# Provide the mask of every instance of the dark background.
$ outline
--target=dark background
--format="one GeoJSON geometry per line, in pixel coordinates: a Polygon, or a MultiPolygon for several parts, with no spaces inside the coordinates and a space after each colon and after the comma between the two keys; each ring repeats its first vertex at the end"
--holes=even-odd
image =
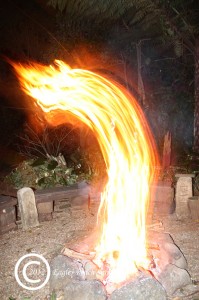
{"type": "Polygon", "coordinates": [[[177,55],[172,43],[159,43],[160,29],[153,25],[149,29],[144,29],[143,24],[138,22],[132,26],[130,20],[135,12],[131,10],[125,11],[123,15],[116,19],[112,18],[103,19],[98,12],[92,18],[87,15],[79,15],[68,11],[64,14],[47,5],[45,0],[30,0],[26,1],[18,0],[7,0],[0,4],[0,120],[0,141],[1,169],[15,165],[20,161],[16,148],[16,137],[23,132],[24,124],[32,113],[24,94],[20,90],[17,80],[10,65],[6,62],[6,58],[21,62],[34,61],[46,64],[52,63],[55,58],[62,59],[75,66],[85,67],[102,73],[117,80],[128,88],[135,96],[139,100],[137,89],[137,62],[136,43],[142,39],[142,74],[146,96],[145,103],[140,102],[154,134],[160,153],[162,153],[164,136],[168,130],[172,132],[172,158],[174,165],[181,155],[190,151],[193,141],[194,97],[194,59],[189,51],[184,50],[183,55],[177,55]]]}

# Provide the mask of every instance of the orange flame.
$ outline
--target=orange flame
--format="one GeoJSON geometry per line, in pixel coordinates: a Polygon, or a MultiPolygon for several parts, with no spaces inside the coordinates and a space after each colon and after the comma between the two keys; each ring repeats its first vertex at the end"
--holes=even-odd
{"type": "MultiPolygon", "coordinates": [[[[96,249],[95,262],[101,267],[106,262],[109,266],[109,282],[120,283],[136,272],[138,266],[146,268],[148,263],[146,249],[146,216],[149,200],[149,188],[154,176],[154,167],[157,161],[157,157],[153,139],[143,114],[135,99],[120,85],[90,71],[79,69],[72,69],[62,61],[56,60],[54,65],[45,66],[34,63],[30,65],[23,65],[12,63],[19,77],[23,89],[27,94],[36,99],[36,103],[45,113],[46,120],[52,123],[51,114],[63,111],[74,115],[92,129],[97,138],[106,164],[108,176],[108,182],[102,194],[99,212],[102,230],[96,249]]],[[[67,114],[65,113],[59,123],[67,122],[67,114]]]]}

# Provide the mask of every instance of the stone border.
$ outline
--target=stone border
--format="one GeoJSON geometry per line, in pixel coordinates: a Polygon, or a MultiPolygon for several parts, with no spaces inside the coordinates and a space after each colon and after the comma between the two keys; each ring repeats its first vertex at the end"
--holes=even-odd
{"type": "MultiPolygon", "coordinates": [[[[85,203],[88,199],[90,188],[88,184],[84,181],[79,183],[72,186],[66,187],[58,187],[50,189],[40,190],[35,191],[33,194],[35,198],[35,202],[38,214],[38,218],[39,222],[52,220],[52,214],[54,210],[55,203],[60,203],[59,212],[61,208],[62,211],[66,208],[68,204],[65,204],[66,199],[69,199],[70,201],[74,200],[73,206],[80,206],[85,203]],[[77,201],[79,196],[79,198],[82,197],[81,201],[77,201]]],[[[21,220],[16,219],[21,219],[21,215],[19,207],[19,195],[17,200],[17,195],[19,191],[12,189],[12,193],[13,197],[9,196],[9,189],[4,189],[3,193],[8,195],[0,195],[0,235],[4,233],[8,232],[14,229],[20,228],[22,223],[21,220]]],[[[32,189],[29,190],[32,191],[32,189]]]]}

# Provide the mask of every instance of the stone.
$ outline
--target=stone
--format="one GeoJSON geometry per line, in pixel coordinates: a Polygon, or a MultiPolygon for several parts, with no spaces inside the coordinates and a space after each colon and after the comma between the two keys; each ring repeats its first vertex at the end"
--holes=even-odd
{"type": "Polygon", "coordinates": [[[149,242],[149,246],[151,246],[152,247],[151,252],[154,258],[154,260],[157,266],[161,269],[162,269],[168,264],[173,264],[180,268],[182,268],[186,269],[187,267],[187,263],[186,259],[181,251],[178,247],[174,242],[172,238],[168,233],[158,232],[151,230],[147,232],[147,239],[149,242]],[[156,249],[157,245],[160,249],[156,249]],[[153,245],[155,246],[153,250],[153,245]]]}
{"type": "Polygon", "coordinates": [[[167,265],[172,264],[180,268],[185,269],[188,267],[186,259],[183,254],[180,250],[175,244],[171,243],[165,243],[161,245],[159,250],[155,249],[152,249],[151,251],[156,267],[153,271],[154,275],[157,276],[167,265]]]}
{"type": "Polygon", "coordinates": [[[16,219],[16,214],[15,207],[8,207],[6,208],[5,208],[1,210],[0,211],[0,224],[2,227],[6,227],[8,225],[12,223],[15,223],[16,219]]]}
{"type": "Polygon", "coordinates": [[[96,280],[91,280],[93,281],[73,281],[67,284],[64,291],[64,300],[106,300],[107,298],[106,291],[104,286],[101,282],[96,280]]]}
{"type": "Polygon", "coordinates": [[[147,233],[147,240],[152,244],[156,244],[160,245],[166,242],[171,243],[173,243],[173,240],[170,234],[162,232],[160,232],[153,230],[149,230],[147,233]]]}
{"type": "Polygon", "coordinates": [[[195,174],[191,173],[186,173],[188,174],[184,173],[178,173],[174,175],[176,176],[174,177],[178,178],[183,177],[187,177],[194,178],[195,176],[195,174]]]}
{"type": "Polygon", "coordinates": [[[193,196],[192,177],[193,177],[192,174],[176,174],[176,177],[180,177],[179,178],[176,185],[176,198],[175,196],[176,202],[176,215],[179,220],[190,218],[190,211],[188,205],[188,198],[192,197],[193,196]]]}
{"type": "Polygon", "coordinates": [[[163,245],[162,243],[162,248],[166,250],[164,251],[167,251],[170,256],[174,259],[177,260],[183,255],[179,248],[173,243],[164,243],[163,245]]]}
{"type": "Polygon", "coordinates": [[[39,222],[48,221],[52,220],[53,205],[53,201],[48,201],[50,202],[37,203],[37,207],[38,213],[39,222]]]}
{"type": "Polygon", "coordinates": [[[164,243],[162,246],[163,248],[168,254],[170,258],[169,260],[171,264],[173,264],[180,268],[185,269],[188,267],[187,262],[183,254],[179,248],[173,243],[164,243]]]}
{"type": "Polygon", "coordinates": [[[195,197],[190,197],[188,200],[188,205],[191,216],[192,219],[195,220],[199,220],[199,196],[193,196],[195,197]]]}
{"type": "Polygon", "coordinates": [[[188,264],[186,259],[183,254],[179,259],[173,261],[172,263],[176,266],[182,269],[187,269],[188,268],[188,264]]]}
{"type": "Polygon", "coordinates": [[[3,234],[8,233],[6,232],[12,231],[18,229],[18,227],[15,223],[11,223],[5,226],[0,228],[0,235],[3,234]]]}
{"type": "Polygon", "coordinates": [[[18,202],[21,218],[22,224],[22,228],[25,229],[32,228],[30,227],[35,227],[39,225],[37,208],[36,207],[35,197],[34,193],[32,189],[28,187],[25,187],[17,191],[17,194],[18,202]]]}
{"type": "Polygon", "coordinates": [[[98,266],[91,261],[87,261],[84,266],[85,273],[86,277],[86,280],[92,280],[97,279],[97,274],[99,269],[98,266]]]}
{"type": "Polygon", "coordinates": [[[156,185],[151,186],[151,199],[149,211],[150,211],[154,212],[152,213],[158,216],[166,215],[170,214],[174,212],[174,191],[173,187],[171,187],[170,183],[162,182],[160,182],[156,185]]]}
{"type": "Polygon", "coordinates": [[[117,289],[112,293],[108,299],[109,300],[161,300],[166,300],[167,298],[166,293],[164,289],[160,283],[155,279],[152,277],[144,275],[141,275],[131,282],[125,285],[119,289],[117,289]]]}
{"type": "Polygon", "coordinates": [[[37,203],[37,209],[39,214],[45,214],[52,213],[53,211],[53,201],[48,201],[50,202],[37,203]]]}
{"type": "Polygon", "coordinates": [[[159,275],[157,279],[162,285],[165,289],[167,293],[169,296],[173,295],[174,292],[183,287],[191,283],[191,279],[189,273],[185,270],[177,267],[177,266],[170,264],[165,267],[165,268],[159,275]]]}
{"type": "Polygon", "coordinates": [[[71,205],[70,202],[70,198],[64,198],[66,199],[56,200],[54,202],[54,211],[56,212],[60,212],[68,210],[68,209],[71,205]]]}
{"type": "Polygon", "coordinates": [[[163,249],[160,250],[152,249],[151,253],[152,253],[154,264],[155,262],[155,267],[152,271],[155,277],[157,277],[161,271],[162,270],[169,264],[171,263],[171,259],[169,254],[163,249]]]}
{"type": "Polygon", "coordinates": [[[50,282],[50,290],[64,290],[66,283],[70,282],[74,280],[85,280],[85,273],[81,263],[80,263],[76,260],[72,260],[72,259],[66,256],[62,255],[59,255],[52,260],[50,265],[51,269],[51,274],[49,284],[50,282]]]}
{"type": "Polygon", "coordinates": [[[71,201],[71,207],[81,207],[79,208],[83,207],[87,208],[88,206],[88,195],[84,195],[82,196],[77,196],[72,198],[71,201]]]}
{"type": "MultiPolygon", "coordinates": [[[[69,243],[65,244],[66,247],[80,253],[89,254],[93,253],[92,252],[96,253],[95,249],[98,242],[99,233],[99,229],[97,228],[96,228],[91,231],[85,230],[85,234],[83,237],[83,230],[81,236],[78,240],[74,241],[71,240],[69,243]]],[[[86,261],[84,260],[82,261],[83,265],[85,265],[86,261]]]]}
{"type": "Polygon", "coordinates": [[[0,196],[0,234],[1,234],[5,233],[11,230],[17,229],[16,220],[16,209],[17,199],[7,196],[0,196]]]}

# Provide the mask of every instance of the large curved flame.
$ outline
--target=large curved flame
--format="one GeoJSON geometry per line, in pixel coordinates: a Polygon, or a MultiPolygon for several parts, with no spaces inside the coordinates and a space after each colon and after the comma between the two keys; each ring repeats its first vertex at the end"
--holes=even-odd
{"type": "Polygon", "coordinates": [[[54,65],[45,66],[34,63],[27,65],[12,63],[19,77],[23,90],[29,95],[34,98],[45,114],[46,120],[52,123],[51,113],[65,112],[58,124],[67,122],[67,113],[73,114],[92,129],[97,138],[107,167],[108,181],[102,194],[99,211],[102,230],[97,242],[95,261],[101,268],[105,261],[109,266],[109,281],[116,283],[122,282],[137,271],[137,266],[147,267],[146,238],[146,215],[149,199],[149,188],[153,178],[156,161],[156,151],[151,133],[141,110],[133,97],[120,85],[90,71],[79,69],[72,69],[64,62],[56,60],[54,65]]]}

